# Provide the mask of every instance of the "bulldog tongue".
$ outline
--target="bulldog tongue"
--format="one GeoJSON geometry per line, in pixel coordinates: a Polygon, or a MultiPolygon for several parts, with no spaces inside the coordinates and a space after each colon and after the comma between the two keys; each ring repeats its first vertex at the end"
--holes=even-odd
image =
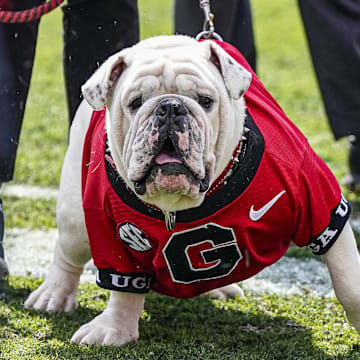
{"type": "Polygon", "coordinates": [[[161,152],[155,159],[155,163],[159,165],[161,165],[167,163],[179,163],[181,164],[182,162],[176,153],[165,152],[161,152]]]}

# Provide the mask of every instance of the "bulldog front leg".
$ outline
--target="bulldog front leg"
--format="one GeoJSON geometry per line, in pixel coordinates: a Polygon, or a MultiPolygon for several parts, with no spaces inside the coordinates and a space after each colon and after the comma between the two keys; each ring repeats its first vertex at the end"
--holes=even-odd
{"type": "Polygon", "coordinates": [[[29,295],[24,305],[27,309],[32,308],[37,311],[58,312],[71,312],[77,308],[77,291],[81,270],[75,272],[65,271],[63,268],[59,267],[55,264],[53,264],[45,280],[41,286],[29,295]]]}
{"type": "Polygon", "coordinates": [[[58,312],[69,312],[77,309],[77,292],[79,280],[85,263],[90,259],[90,251],[88,246],[85,242],[86,238],[78,238],[66,232],[61,234],[55,249],[54,260],[49,272],[44,282],[39,288],[32,292],[24,304],[25,308],[32,308],[37,311],[58,312]],[[74,246],[77,249],[71,251],[74,246]],[[81,245],[81,239],[83,240],[81,245]]]}
{"type": "Polygon", "coordinates": [[[32,308],[39,311],[57,312],[62,311],[68,312],[74,310],[77,306],[77,290],[80,276],[83,270],[83,266],[90,258],[90,252],[85,225],[81,208],[77,207],[68,197],[58,206],[58,216],[59,238],[57,242],[54,256],[54,260],[49,272],[43,284],[29,296],[25,303],[25,308],[32,308]],[[73,209],[70,211],[69,205],[73,209]]]}
{"type": "Polygon", "coordinates": [[[336,295],[339,301],[343,306],[349,320],[355,327],[360,335],[360,265],[359,256],[353,232],[348,221],[336,242],[323,257],[329,270],[336,295]]]}
{"type": "Polygon", "coordinates": [[[81,187],[81,171],[82,149],[91,111],[83,102],[79,108],[71,128],[69,146],[65,158],[61,176],[60,187],[57,205],[57,221],[59,233],[59,238],[57,242],[52,266],[43,284],[29,296],[25,303],[25,307],[43,311],[73,311],[77,306],[77,301],[76,299],[79,280],[84,265],[91,257],[82,204],[81,187]]]}
{"type": "Polygon", "coordinates": [[[138,325],[140,316],[143,310],[145,297],[143,294],[125,293],[111,291],[109,302],[105,310],[91,321],[78,329],[73,336],[71,341],[83,345],[90,345],[94,344],[105,345],[116,345],[121,346],[138,339],[139,335],[138,330],[138,325]]]}

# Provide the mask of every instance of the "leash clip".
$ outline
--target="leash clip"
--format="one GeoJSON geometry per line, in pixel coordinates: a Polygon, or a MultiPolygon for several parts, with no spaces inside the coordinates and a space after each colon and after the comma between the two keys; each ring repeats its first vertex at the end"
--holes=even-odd
{"type": "Polygon", "coordinates": [[[214,19],[215,15],[211,12],[210,5],[210,1],[208,0],[200,0],[200,7],[203,11],[205,20],[204,19],[203,29],[200,33],[196,35],[195,39],[198,40],[202,38],[206,39],[210,39],[213,38],[220,41],[223,41],[222,37],[218,34],[215,31],[214,19]]]}

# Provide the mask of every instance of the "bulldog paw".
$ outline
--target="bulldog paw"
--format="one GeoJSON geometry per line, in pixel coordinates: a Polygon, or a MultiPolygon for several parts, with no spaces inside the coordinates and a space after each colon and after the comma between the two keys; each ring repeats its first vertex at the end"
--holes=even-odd
{"type": "Polygon", "coordinates": [[[51,269],[51,270],[48,276],[41,286],[29,295],[23,306],[28,309],[32,308],[37,311],[58,312],[71,312],[77,308],[77,289],[80,275],[67,272],[55,267],[51,269]]]}
{"type": "Polygon", "coordinates": [[[78,329],[71,338],[71,342],[80,344],[81,345],[113,345],[122,346],[130,342],[136,341],[139,336],[137,323],[135,324],[124,326],[125,321],[121,321],[110,314],[102,313],[91,321],[85,324],[78,329]]]}
{"type": "Polygon", "coordinates": [[[236,296],[243,297],[245,296],[243,290],[236,284],[232,284],[216,289],[215,289],[209,292],[210,297],[215,298],[221,300],[225,300],[229,298],[235,298],[236,296]]]}

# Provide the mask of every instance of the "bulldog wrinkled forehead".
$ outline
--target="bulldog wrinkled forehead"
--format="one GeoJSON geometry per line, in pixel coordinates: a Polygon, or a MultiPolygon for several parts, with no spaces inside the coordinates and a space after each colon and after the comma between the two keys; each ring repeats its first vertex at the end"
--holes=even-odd
{"type": "Polygon", "coordinates": [[[99,110],[103,108],[107,102],[107,98],[116,82],[121,76],[124,69],[131,68],[136,69],[139,74],[142,72],[138,68],[157,62],[160,59],[167,59],[176,63],[183,63],[189,66],[201,61],[204,66],[200,67],[204,69],[214,65],[222,77],[226,88],[231,98],[236,100],[240,99],[249,86],[251,81],[251,74],[247,70],[234,60],[218,45],[212,41],[207,41],[199,42],[192,38],[187,36],[177,35],[172,36],[160,36],[151,38],[144,40],[130,48],[125,49],[114,55],[109,58],[82,87],[83,94],[88,103],[95,109],[99,110]]]}

